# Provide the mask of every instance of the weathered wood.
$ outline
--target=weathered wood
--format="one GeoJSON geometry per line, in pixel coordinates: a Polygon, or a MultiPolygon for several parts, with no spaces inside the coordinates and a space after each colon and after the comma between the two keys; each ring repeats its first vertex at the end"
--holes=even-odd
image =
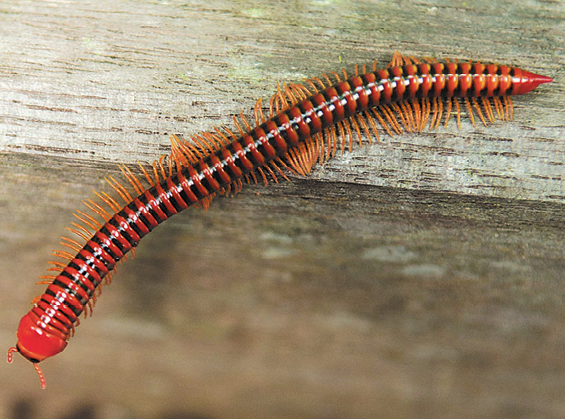
{"type": "Polygon", "coordinates": [[[470,7],[403,5],[396,25],[388,21],[400,11],[395,5],[324,3],[291,12],[278,3],[238,4],[218,1],[187,6],[125,3],[105,8],[101,2],[74,7],[47,3],[14,4],[3,16],[0,117],[2,122],[0,152],[36,153],[49,157],[58,156],[87,161],[150,162],[167,150],[169,133],[191,134],[230,122],[231,116],[243,110],[249,115],[255,99],[270,96],[277,81],[295,81],[378,59],[385,65],[396,48],[407,55],[449,57],[502,61],[555,77],[557,82],[516,101],[516,121],[486,128],[465,123],[461,132],[453,126],[430,133],[384,138],[381,145],[360,150],[334,162],[314,175],[317,179],[526,199],[564,200],[563,156],[565,152],[563,122],[562,53],[561,32],[547,32],[545,16],[552,16],[552,8],[531,10],[522,5],[504,5],[516,22],[535,12],[536,20],[530,16],[528,30],[517,40],[516,31],[501,25],[498,8],[481,9],[470,7]],[[462,43],[468,35],[461,23],[469,20],[479,29],[470,43],[462,43]],[[382,35],[383,27],[396,30],[389,36],[382,35]]]}
{"type": "Polygon", "coordinates": [[[149,162],[167,151],[169,133],[191,134],[227,123],[243,109],[248,116],[256,98],[270,96],[277,81],[294,81],[377,59],[386,64],[395,49],[414,56],[456,57],[506,62],[554,77],[556,82],[516,101],[515,121],[475,128],[465,121],[460,132],[453,124],[436,132],[397,136],[339,157],[314,172],[310,179],[247,188],[233,199],[217,198],[209,211],[191,211],[173,218],[143,240],[135,260],[119,266],[116,282],[105,288],[93,318],[83,322],[64,354],[44,364],[49,391],[41,394],[33,369],[21,359],[0,371],[0,417],[17,417],[14,406],[42,406],[41,417],[60,417],[87,403],[102,417],[309,418],[427,418],[562,417],[565,388],[565,323],[564,160],[565,144],[563,84],[564,11],[561,2],[424,3],[215,1],[179,3],[103,2],[4,2],[0,9],[0,232],[0,347],[13,346],[15,326],[31,298],[43,289],[32,285],[82,199],[92,196],[92,188],[106,190],[104,175],[117,173],[115,162],[149,162]]]}

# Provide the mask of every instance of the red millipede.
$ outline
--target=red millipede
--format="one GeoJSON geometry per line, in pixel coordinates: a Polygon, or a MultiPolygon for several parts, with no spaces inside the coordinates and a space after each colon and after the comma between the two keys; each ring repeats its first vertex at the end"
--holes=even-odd
{"type": "Polygon", "coordinates": [[[126,166],[119,167],[135,193],[133,197],[126,187],[110,176],[105,179],[124,202],[124,207],[107,193],[97,193],[101,203],[90,200],[83,201],[93,214],[78,211],[74,214],[80,223],[73,223],[69,230],[85,241],[84,245],[71,238],[64,238],[62,244],[74,252],[55,251],[53,255],[63,260],[52,261],[50,270],[58,273],[42,277],[48,285],[45,293],[33,300],[33,307],[20,321],[17,333],[17,345],[8,349],[8,363],[12,362],[13,353],[18,352],[33,363],[40,378],[41,387],[45,389],[45,380],[38,363],[63,351],[79,322],[79,315],[91,311],[103,283],[109,283],[114,266],[137,246],[141,239],[161,223],[186,208],[200,206],[207,208],[215,194],[241,191],[244,180],[257,182],[257,173],[267,184],[267,173],[277,182],[277,174],[288,180],[283,169],[306,176],[314,164],[326,161],[335,155],[338,146],[351,149],[356,137],[360,145],[364,134],[371,143],[371,131],[379,140],[378,125],[390,135],[423,130],[427,125],[431,129],[438,128],[443,117],[446,127],[454,108],[459,127],[462,103],[471,121],[475,126],[475,112],[484,125],[495,120],[495,115],[504,120],[512,119],[512,103],[510,96],[528,93],[540,84],[552,82],[551,78],[509,66],[471,62],[446,61],[441,63],[431,58],[420,59],[403,57],[396,52],[387,68],[366,71],[365,65],[350,78],[343,69],[343,76],[332,72],[333,80],[326,75],[306,81],[304,85],[294,84],[281,86],[270,100],[268,119],[263,113],[260,99],[255,106],[255,128],[251,127],[242,114],[241,123],[234,119],[238,134],[224,128],[194,136],[187,142],[173,135],[170,155],[162,157],[148,169],[140,166],[142,176],[138,177],[126,166]],[[139,177],[149,184],[146,189],[139,177]]]}

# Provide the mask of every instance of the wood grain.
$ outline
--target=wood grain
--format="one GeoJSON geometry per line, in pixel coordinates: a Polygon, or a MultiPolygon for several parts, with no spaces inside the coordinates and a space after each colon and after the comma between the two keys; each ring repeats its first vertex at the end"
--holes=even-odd
{"type": "Polygon", "coordinates": [[[72,3],[17,2],[3,14],[0,119],[2,123],[0,153],[32,153],[98,162],[149,162],[168,150],[168,134],[177,133],[188,135],[230,122],[231,116],[243,110],[248,116],[256,98],[271,96],[277,81],[292,82],[379,59],[384,66],[396,49],[408,55],[465,58],[504,62],[555,77],[556,82],[516,101],[516,121],[484,128],[465,123],[460,133],[454,125],[436,132],[385,138],[383,144],[354,152],[320,170],[314,175],[316,179],[525,199],[564,201],[563,156],[565,152],[562,77],[559,70],[563,65],[563,31],[548,31],[546,26],[563,15],[552,13],[552,2],[532,9],[506,2],[503,8],[515,22],[527,22],[528,31],[516,40],[519,23],[501,25],[498,8],[408,5],[400,9],[392,4],[312,2],[303,10],[284,7],[285,2],[265,3],[194,2],[183,6],[178,4],[85,2],[74,8],[72,3]],[[482,29],[469,31],[470,25],[443,24],[453,15],[482,29]],[[388,17],[402,14],[402,19],[392,23],[388,17]],[[459,41],[470,36],[465,44],[459,41]]]}
{"type": "Polygon", "coordinates": [[[0,5],[0,304],[0,347],[13,346],[17,322],[41,287],[32,285],[82,200],[92,196],[92,189],[106,190],[104,175],[118,173],[116,163],[149,162],[168,150],[168,135],[197,133],[230,122],[242,110],[249,116],[256,98],[271,96],[277,81],[291,82],[378,59],[384,66],[396,49],[407,55],[463,58],[505,62],[554,77],[555,82],[515,101],[515,121],[481,128],[465,122],[459,132],[453,124],[433,132],[385,137],[381,144],[354,150],[319,168],[309,177],[266,187],[252,185],[232,199],[216,199],[209,211],[189,211],[170,220],[143,241],[134,260],[119,266],[115,283],[105,288],[92,318],[83,322],[64,354],[44,364],[49,391],[41,392],[32,368],[20,358],[0,371],[0,417],[193,418],[562,418],[565,389],[565,283],[564,76],[565,12],[560,1],[518,2],[275,1],[8,1],[0,5]]]}

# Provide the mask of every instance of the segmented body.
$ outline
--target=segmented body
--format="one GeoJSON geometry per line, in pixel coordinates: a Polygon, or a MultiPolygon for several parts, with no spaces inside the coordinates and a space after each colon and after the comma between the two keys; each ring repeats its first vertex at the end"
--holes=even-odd
{"type": "MultiPolygon", "coordinates": [[[[137,246],[141,239],[161,223],[177,213],[209,198],[214,194],[236,184],[247,175],[285,156],[317,135],[335,136],[336,130],[345,131],[343,121],[351,121],[358,133],[360,123],[366,130],[367,124],[360,121],[356,115],[371,115],[369,122],[373,129],[375,119],[386,127],[386,120],[391,121],[389,105],[411,106],[409,115],[426,106],[434,105],[447,103],[451,107],[452,98],[506,97],[510,95],[525,93],[540,84],[551,80],[513,67],[472,63],[439,63],[432,60],[425,63],[417,61],[360,74],[341,80],[338,76],[335,84],[320,82],[321,86],[317,91],[305,89],[283,109],[231,141],[226,141],[196,161],[191,161],[185,157],[173,159],[177,166],[167,174],[161,165],[163,177],[146,190],[136,188],[139,194],[120,210],[113,214],[69,261],[52,281],[28,314],[23,317],[18,332],[18,345],[9,352],[18,351],[35,363],[62,351],[67,344],[78,318],[87,307],[104,278],[127,253],[137,246]],[[304,91],[312,93],[308,98],[304,91]]],[[[441,117],[436,109],[430,126],[437,126],[441,117]]],[[[419,129],[426,124],[428,118],[420,117],[419,129]]],[[[498,113],[500,101],[494,103],[498,113]]]]}

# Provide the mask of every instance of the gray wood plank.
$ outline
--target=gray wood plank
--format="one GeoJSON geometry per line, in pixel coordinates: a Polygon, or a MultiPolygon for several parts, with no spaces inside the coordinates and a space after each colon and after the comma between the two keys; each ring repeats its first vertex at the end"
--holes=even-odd
{"type": "Polygon", "coordinates": [[[565,151],[562,78],[563,54],[563,9],[556,3],[524,5],[508,2],[502,7],[460,6],[447,2],[433,7],[425,3],[393,4],[313,2],[301,7],[284,7],[285,3],[236,3],[218,1],[185,5],[152,3],[83,3],[78,7],[38,3],[13,3],[2,16],[0,131],[0,151],[31,153],[90,161],[149,162],[168,150],[169,133],[192,134],[231,122],[231,116],[243,110],[248,116],[256,98],[269,98],[277,81],[293,82],[377,59],[386,64],[395,49],[409,55],[464,58],[506,62],[555,77],[556,82],[516,101],[516,121],[475,128],[467,121],[459,133],[453,124],[448,129],[384,139],[383,144],[357,151],[335,161],[313,174],[316,179],[515,198],[563,201],[565,184],[562,174],[565,151]]]}
{"type": "Polygon", "coordinates": [[[242,110],[249,116],[256,98],[271,96],[277,81],[291,82],[378,59],[384,66],[396,49],[413,56],[453,57],[505,62],[554,77],[555,82],[515,101],[515,121],[475,128],[466,120],[459,132],[453,124],[436,131],[382,138],[382,143],[352,151],[316,169],[310,178],[264,186],[250,186],[232,199],[217,198],[208,211],[191,210],[170,220],[141,242],[135,260],[121,264],[112,286],[105,287],[92,319],[85,320],[63,354],[43,364],[49,391],[41,393],[32,367],[18,357],[12,366],[0,369],[0,417],[67,417],[73,415],[102,417],[301,418],[503,418],[530,417],[561,418],[563,413],[565,324],[564,161],[565,142],[563,85],[565,12],[562,1],[514,2],[263,1],[121,2],[97,1],[63,2],[9,0],[0,5],[0,347],[13,346],[16,323],[42,288],[33,284],[84,198],[92,197],[92,189],[107,190],[103,176],[119,174],[116,163],[149,162],[167,151],[169,133],[192,134],[226,123],[242,110]]]}

